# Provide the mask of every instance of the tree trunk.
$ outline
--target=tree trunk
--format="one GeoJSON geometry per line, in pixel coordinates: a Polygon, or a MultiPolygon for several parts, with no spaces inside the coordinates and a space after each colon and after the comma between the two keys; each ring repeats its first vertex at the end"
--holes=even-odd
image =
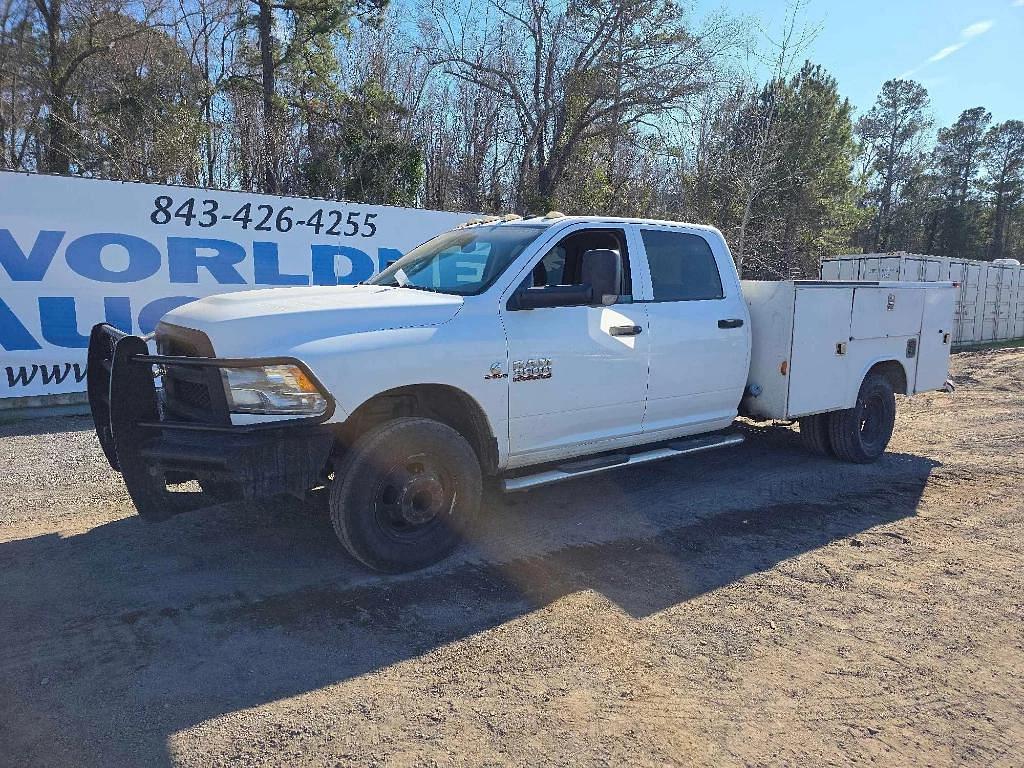
{"type": "Polygon", "coordinates": [[[874,252],[888,251],[890,243],[890,238],[893,179],[894,170],[891,165],[887,168],[886,180],[884,186],[883,198],[881,203],[873,248],[874,252]]]}
{"type": "Polygon", "coordinates": [[[796,249],[794,243],[796,226],[793,217],[792,206],[790,206],[790,211],[787,212],[784,226],[782,242],[782,251],[783,261],[785,272],[780,277],[792,277],[794,273],[794,267],[801,269],[799,264],[794,265],[796,249]]]}
{"type": "Polygon", "coordinates": [[[63,175],[70,175],[70,129],[73,117],[71,107],[66,98],[61,64],[62,54],[60,37],[62,18],[62,8],[60,0],[53,0],[44,16],[47,28],[48,110],[46,121],[46,133],[47,137],[44,157],[45,171],[63,175]]]}
{"type": "Polygon", "coordinates": [[[71,127],[73,123],[73,111],[64,94],[59,92],[51,94],[48,117],[46,121],[48,138],[45,159],[47,172],[63,175],[70,175],[71,171],[72,136],[71,127]]]}
{"type": "Polygon", "coordinates": [[[926,233],[924,252],[927,254],[933,254],[937,232],[939,225],[939,221],[941,214],[941,210],[935,209],[930,217],[926,233]]]}
{"type": "Polygon", "coordinates": [[[992,239],[990,247],[990,257],[994,259],[1003,257],[1004,235],[1004,193],[1002,180],[1001,178],[997,193],[996,201],[993,214],[993,228],[992,239]]]}
{"type": "Polygon", "coordinates": [[[554,161],[553,152],[549,155],[545,150],[543,133],[539,133],[535,148],[536,176],[536,188],[537,200],[533,202],[546,210],[550,210],[552,206],[552,192],[556,181],[552,166],[554,161]]]}
{"type": "Polygon", "coordinates": [[[204,100],[203,104],[204,126],[204,146],[206,166],[206,186],[211,187],[215,186],[216,162],[215,149],[213,103],[214,93],[211,87],[213,76],[210,60],[210,34],[207,28],[206,7],[202,4],[203,15],[202,19],[204,32],[203,45],[204,100]]]}
{"type": "Polygon", "coordinates": [[[278,169],[279,155],[277,144],[278,124],[275,97],[275,69],[273,60],[272,17],[272,5],[270,0],[260,0],[257,26],[259,41],[262,76],[262,96],[265,143],[264,152],[264,191],[268,193],[277,193],[279,189],[278,169]]]}
{"type": "Polygon", "coordinates": [[[754,200],[754,194],[747,194],[740,226],[737,252],[734,257],[735,262],[738,275],[742,279],[743,273],[746,243],[746,235],[752,213],[752,208],[754,200]]]}
{"type": "Polygon", "coordinates": [[[885,166],[886,166],[883,196],[876,224],[874,241],[872,250],[877,253],[884,245],[888,251],[890,220],[889,222],[892,203],[893,179],[894,172],[896,127],[894,123],[889,143],[885,166]]]}

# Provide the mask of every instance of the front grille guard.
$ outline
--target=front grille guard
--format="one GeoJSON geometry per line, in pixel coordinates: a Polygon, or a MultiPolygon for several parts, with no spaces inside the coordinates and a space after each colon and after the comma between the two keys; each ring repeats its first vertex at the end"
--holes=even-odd
{"type": "Polygon", "coordinates": [[[150,354],[144,338],[127,334],[107,323],[94,325],[90,337],[87,366],[87,393],[96,432],[104,454],[113,469],[121,471],[124,456],[137,449],[142,439],[156,434],[161,430],[185,430],[236,433],[249,433],[323,423],[332,417],[336,406],[334,399],[309,368],[300,360],[288,357],[246,358],[206,358],[150,354]],[[231,424],[225,408],[226,422],[175,420],[171,412],[164,409],[156,385],[155,365],[164,372],[179,368],[249,368],[269,365],[294,365],[304,372],[320,391],[327,404],[324,414],[239,425],[231,424]]]}

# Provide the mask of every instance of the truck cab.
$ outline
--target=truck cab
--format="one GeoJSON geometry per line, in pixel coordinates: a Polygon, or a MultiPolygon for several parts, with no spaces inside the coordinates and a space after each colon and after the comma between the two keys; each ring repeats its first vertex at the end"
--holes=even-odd
{"type": "MultiPolygon", "coordinates": [[[[102,445],[113,467],[120,470],[141,516],[158,519],[216,498],[250,498],[284,492],[300,496],[321,485],[329,487],[334,528],[350,553],[374,568],[392,571],[421,567],[450,552],[477,514],[484,478],[496,478],[506,490],[517,490],[620,466],[733,444],[742,439],[728,429],[751,396],[751,312],[726,242],[714,228],[671,221],[553,215],[472,222],[421,245],[362,285],[261,290],[210,297],[170,311],[156,329],[156,356],[142,340],[101,325],[93,329],[89,370],[90,401],[102,445]],[[174,488],[192,481],[203,489],[195,500],[174,488]]],[[[864,455],[876,459],[892,431],[888,410],[882,409],[881,449],[864,455]]],[[[901,387],[894,377],[888,397],[901,387]]]]}

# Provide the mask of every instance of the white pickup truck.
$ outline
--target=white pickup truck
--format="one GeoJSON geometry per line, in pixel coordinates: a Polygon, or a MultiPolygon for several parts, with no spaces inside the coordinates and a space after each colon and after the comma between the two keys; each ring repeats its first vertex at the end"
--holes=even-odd
{"type": "Polygon", "coordinates": [[[714,228],[662,221],[552,215],[463,225],[421,245],[362,285],[268,289],[208,297],[169,312],[155,332],[155,345],[102,324],[93,329],[89,352],[88,391],[99,440],[112,467],[120,471],[140,516],[155,519],[228,498],[248,499],[285,492],[300,496],[328,485],[331,517],[340,540],[357,559],[378,570],[399,571],[422,567],[448,555],[477,516],[485,479],[511,492],[601,471],[741,443],[742,435],[730,428],[738,414],[759,420],[797,420],[810,449],[852,462],[872,462],[884,452],[894,428],[895,395],[943,388],[947,380],[954,292],[950,283],[740,282],[726,242],[714,228]]]}

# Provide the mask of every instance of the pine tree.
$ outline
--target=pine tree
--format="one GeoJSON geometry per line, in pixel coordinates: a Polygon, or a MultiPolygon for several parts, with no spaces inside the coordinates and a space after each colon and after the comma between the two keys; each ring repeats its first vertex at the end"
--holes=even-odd
{"type": "Polygon", "coordinates": [[[900,209],[906,205],[905,191],[920,170],[923,142],[931,121],[926,112],[929,102],[927,91],[915,81],[894,79],[886,82],[871,109],[857,121],[857,132],[864,147],[868,172],[868,199],[874,210],[869,234],[864,243],[872,252],[887,251],[893,248],[895,243],[906,240],[906,233],[897,230],[900,209]]]}
{"type": "Polygon", "coordinates": [[[844,249],[859,221],[850,173],[857,148],[853,139],[852,108],[848,101],[840,97],[836,81],[822,67],[806,62],[798,73],[788,80],[770,82],[739,116],[738,137],[753,137],[760,133],[748,123],[773,115],[770,142],[774,156],[750,215],[750,270],[752,274],[767,277],[786,277],[792,274],[815,274],[820,257],[844,249]]]}
{"type": "MultiPolygon", "coordinates": [[[[986,133],[982,151],[987,173],[985,188],[991,197],[992,213],[988,249],[989,256],[994,259],[1009,256],[1013,244],[1011,227],[1015,220],[1018,226],[1018,238],[1020,233],[1021,204],[1024,200],[1024,121],[1010,120],[992,127],[986,133]]],[[[1016,249],[1015,254],[1020,256],[1020,251],[1016,249]]]]}
{"type": "Polygon", "coordinates": [[[963,111],[953,126],[939,130],[936,146],[933,152],[933,163],[943,191],[944,205],[927,237],[928,251],[948,256],[967,257],[983,250],[980,246],[981,234],[980,219],[976,196],[977,180],[982,164],[982,153],[986,129],[991,119],[991,114],[981,106],[963,111]]]}

